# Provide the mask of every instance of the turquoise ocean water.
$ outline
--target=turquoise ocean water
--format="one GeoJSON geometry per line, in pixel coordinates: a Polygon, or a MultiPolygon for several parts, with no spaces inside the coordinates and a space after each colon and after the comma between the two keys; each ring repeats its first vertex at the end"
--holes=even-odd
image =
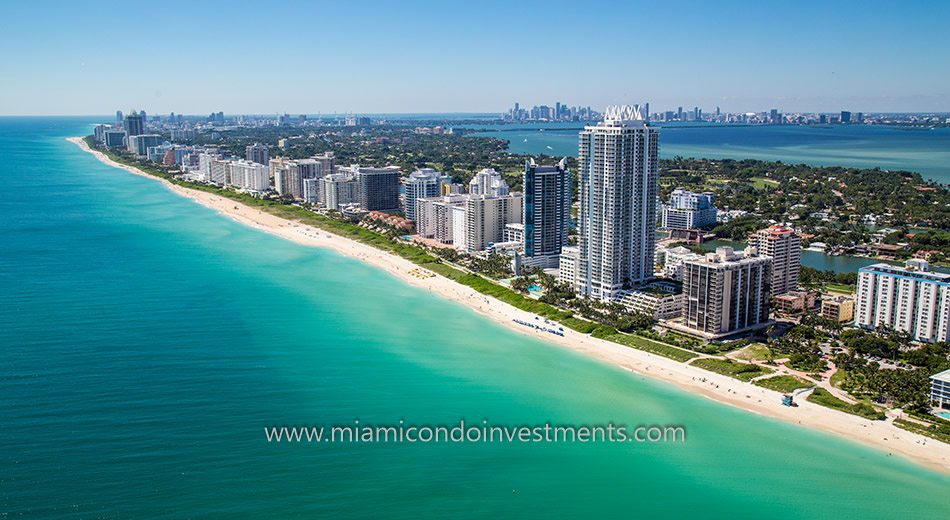
{"type": "Polygon", "coordinates": [[[625,517],[788,518],[947,518],[950,478],[857,444],[727,407],[508,331],[458,305],[437,298],[370,267],[326,251],[299,246],[244,227],[146,180],[103,165],[62,138],[88,132],[90,121],[79,118],[0,118],[0,174],[5,188],[0,211],[0,516],[7,518],[339,518],[625,517]],[[450,423],[462,418],[512,424],[558,422],[675,423],[688,428],[687,444],[268,445],[262,431],[267,424],[348,423],[356,418],[364,422],[450,423]]]}

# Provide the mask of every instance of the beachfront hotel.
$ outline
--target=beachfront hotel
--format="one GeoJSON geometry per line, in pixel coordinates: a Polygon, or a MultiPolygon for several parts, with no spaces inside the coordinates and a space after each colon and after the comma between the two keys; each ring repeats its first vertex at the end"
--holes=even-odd
{"type": "Polygon", "coordinates": [[[931,272],[927,261],[918,259],[907,260],[904,268],[882,263],[861,268],[858,273],[858,282],[854,318],[855,327],[872,330],[880,326],[908,333],[915,341],[930,342],[948,341],[950,324],[950,274],[931,272]]]}
{"type": "Polygon", "coordinates": [[[556,268],[561,250],[568,243],[569,227],[569,216],[571,204],[571,176],[564,158],[555,165],[547,166],[539,166],[532,160],[526,162],[523,179],[524,201],[523,226],[519,230],[523,232],[521,239],[524,245],[524,264],[544,268],[556,268]]]}
{"type": "Polygon", "coordinates": [[[671,328],[707,339],[716,339],[760,328],[768,324],[769,307],[771,258],[759,255],[755,248],[749,246],[743,253],[736,253],[731,247],[720,247],[713,253],[708,253],[699,259],[685,260],[683,266],[683,316],[665,323],[671,328]]]}
{"type": "Polygon", "coordinates": [[[230,174],[226,185],[244,190],[256,192],[264,192],[269,190],[270,186],[270,181],[268,167],[261,163],[244,160],[230,161],[230,174]]]}
{"type": "Polygon", "coordinates": [[[579,254],[576,289],[579,295],[602,300],[616,300],[622,297],[625,288],[648,281],[654,274],[659,129],[648,125],[643,119],[637,106],[616,106],[607,108],[603,121],[594,126],[588,126],[580,133],[579,154],[580,177],[579,254]]]}
{"type": "Polygon", "coordinates": [[[748,245],[756,248],[760,255],[772,257],[772,269],[771,290],[774,297],[797,289],[801,260],[801,238],[792,228],[781,225],[773,225],[755,233],[750,237],[748,245]]]}

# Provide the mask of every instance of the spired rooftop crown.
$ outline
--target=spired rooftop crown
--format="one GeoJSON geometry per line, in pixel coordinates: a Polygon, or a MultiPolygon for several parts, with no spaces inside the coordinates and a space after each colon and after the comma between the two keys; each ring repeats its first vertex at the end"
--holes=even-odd
{"type": "Polygon", "coordinates": [[[614,105],[606,107],[604,117],[605,122],[612,123],[616,123],[628,121],[643,121],[639,105],[614,105]]]}

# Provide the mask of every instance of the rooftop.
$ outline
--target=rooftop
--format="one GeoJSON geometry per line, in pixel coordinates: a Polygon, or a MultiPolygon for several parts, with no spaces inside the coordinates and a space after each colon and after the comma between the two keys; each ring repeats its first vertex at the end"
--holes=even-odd
{"type": "Polygon", "coordinates": [[[937,380],[948,383],[950,383],[950,368],[939,373],[930,376],[930,379],[937,380]]]}

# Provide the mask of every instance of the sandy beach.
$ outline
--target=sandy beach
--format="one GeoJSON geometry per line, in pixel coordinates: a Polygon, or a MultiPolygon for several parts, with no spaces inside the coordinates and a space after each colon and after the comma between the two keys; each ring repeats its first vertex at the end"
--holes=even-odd
{"type": "Polygon", "coordinates": [[[690,392],[751,412],[826,432],[857,441],[944,473],[950,473],[950,445],[899,428],[890,421],[873,421],[813,404],[802,398],[795,399],[801,405],[796,408],[782,406],[780,393],[674,361],[670,359],[581,334],[566,328],[563,337],[529,328],[515,323],[514,319],[535,322],[535,315],[520,310],[441,276],[420,277],[418,266],[402,258],[316,228],[281,218],[218,195],[182,187],[144,173],[138,169],[114,162],[103,153],[90,149],[80,137],[68,139],[108,165],[160,182],[174,192],[221,213],[243,224],[307,246],[330,248],[340,254],[359,259],[382,269],[412,285],[460,303],[517,332],[577,351],[640,375],[666,381],[690,392]]]}

